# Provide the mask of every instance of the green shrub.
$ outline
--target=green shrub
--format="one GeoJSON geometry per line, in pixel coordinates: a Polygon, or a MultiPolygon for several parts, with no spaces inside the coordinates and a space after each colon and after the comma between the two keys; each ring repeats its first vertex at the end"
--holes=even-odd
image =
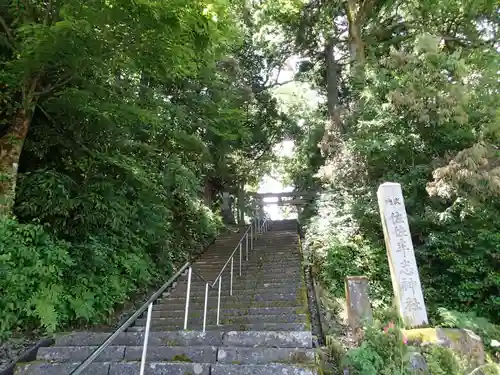
{"type": "Polygon", "coordinates": [[[423,349],[422,353],[426,361],[428,368],[428,373],[434,375],[461,375],[464,373],[459,360],[452,350],[443,347],[432,345],[428,347],[423,349]]]}
{"type": "Polygon", "coordinates": [[[40,224],[20,224],[12,219],[0,216],[0,335],[16,329],[30,329],[40,325],[50,331],[54,331],[61,320],[61,313],[64,309],[66,287],[64,283],[69,271],[74,264],[69,254],[70,247],[68,243],[53,239],[40,224]]]}
{"type": "Polygon", "coordinates": [[[411,374],[409,367],[409,349],[402,331],[397,327],[391,324],[383,329],[380,323],[376,321],[373,326],[367,328],[364,334],[363,341],[359,347],[349,350],[346,355],[343,365],[349,368],[350,374],[357,375],[407,375],[411,374]]]}
{"type": "Polygon", "coordinates": [[[478,316],[474,313],[465,313],[443,308],[438,308],[439,319],[437,321],[438,324],[443,327],[467,329],[481,336],[486,350],[487,350],[494,354],[500,352],[500,348],[491,345],[493,340],[500,341],[500,326],[492,323],[486,319],[478,316]]]}
{"type": "MultiPolygon", "coordinates": [[[[472,372],[469,368],[469,364],[452,350],[438,345],[429,345],[422,347],[412,347],[407,345],[405,336],[399,327],[391,323],[384,326],[376,319],[373,325],[366,328],[361,345],[348,351],[342,361],[342,368],[349,368],[349,374],[356,375],[444,375],[471,375],[477,373],[479,367],[472,372]],[[410,358],[415,355],[421,355],[425,361],[427,367],[423,369],[412,369],[410,358]]],[[[499,374],[497,365],[491,363],[480,367],[484,374],[499,374]]]]}

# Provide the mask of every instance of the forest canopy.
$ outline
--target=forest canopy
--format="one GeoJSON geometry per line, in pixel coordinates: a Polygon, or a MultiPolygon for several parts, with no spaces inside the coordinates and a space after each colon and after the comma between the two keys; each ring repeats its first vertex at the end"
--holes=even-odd
{"type": "Polygon", "coordinates": [[[69,323],[86,322],[98,323],[141,288],[161,280],[170,273],[173,264],[183,261],[213,237],[221,224],[217,209],[220,192],[244,185],[255,185],[269,166],[272,155],[269,150],[283,139],[295,124],[282,110],[267,89],[275,83],[270,78],[279,63],[265,46],[253,40],[254,26],[242,1],[94,1],[50,0],[20,1],[0,0],[0,6],[0,250],[0,290],[5,291],[0,298],[0,332],[39,326],[52,330],[69,323]]]}
{"type": "Polygon", "coordinates": [[[317,202],[302,212],[302,221],[308,223],[307,244],[314,253],[323,278],[333,294],[344,295],[343,280],[346,275],[367,275],[377,300],[391,304],[392,289],[376,194],[379,184],[388,181],[401,183],[425,297],[433,318],[437,318],[437,307],[441,307],[479,314],[498,322],[500,306],[500,115],[498,104],[500,97],[498,71],[500,60],[498,1],[352,1],[340,2],[312,1],[296,5],[291,12],[270,12],[270,16],[282,25],[283,32],[291,38],[298,53],[304,56],[299,78],[313,85],[324,100],[307,119],[296,139],[296,152],[287,165],[288,178],[298,190],[323,190],[317,202]]]}

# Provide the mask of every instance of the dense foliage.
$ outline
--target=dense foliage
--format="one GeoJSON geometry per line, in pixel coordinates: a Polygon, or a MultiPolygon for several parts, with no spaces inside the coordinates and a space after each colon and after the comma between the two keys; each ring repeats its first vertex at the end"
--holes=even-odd
{"type": "Polygon", "coordinates": [[[438,345],[421,345],[417,342],[413,342],[407,337],[407,333],[401,329],[398,325],[391,322],[384,324],[376,320],[372,325],[365,330],[363,341],[361,345],[348,351],[345,355],[343,361],[344,368],[348,368],[350,374],[359,375],[409,375],[413,374],[428,375],[472,375],[479,372],[490,375],[500,375],[500,366],[492,363],[480,366],[458,355],[452,349],[438,345]]]}
{"type": "Polygon", "coordinates": [[[135,292],[170,273],[173,264],[184,261],[212,237],[219,228],[218,195],[223,190],[258,181],[272,158],[269,149],[286,135],[290,123],[268,91],[268,78],[261,68],[275,65],[264,47],[253,40],[254,25],[247,20],[244,2],[218,0],[180,1],[76,1],[66,0],[20,1],[0,0],[0,260],[0,333],[41,326],[51,330],[68,323],[102,321],[135,292]]]}
{"type": "Polygon", "coordinates": [[[402,183],[425,298],[432,316],[436,317],[437,307],[442,306],[461,311],[473,312],[498,322],[500,306],[500,142],[498,66],[500,61],[498,50],[498,3],[491,1],[362,1],[293,3],[292,10],[274,16],[287,35],[295,35],[296,50],[304,57],[299,77],[316,85],[326,102],[320,104],[322,122],[308,121],[309,127],[304,126],[289,173],[291,178],[300,189],[321,189],[325,190],[312,209],[305,211],[303,219],[310,219],[306,243],[315,255],[323,276],[334,294],[344,295],[343,278],[350,274],[364,274],[370,278],[376,302],[391,303],[392,290],[376,196],[378,185],[386,181],[402,183]],[[302,140],[311,133],[324,135],[319,143],[324,162],[302,140]]]}

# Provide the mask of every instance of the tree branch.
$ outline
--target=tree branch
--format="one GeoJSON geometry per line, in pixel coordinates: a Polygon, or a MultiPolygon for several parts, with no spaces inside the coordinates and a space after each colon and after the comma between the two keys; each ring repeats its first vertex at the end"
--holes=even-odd
{"type": "Polygon", "coordinates": [[[295,79],[291,79],[283,82],[275,82],[275,83],[265,87],[262,87],[253,91],[254,94],[258,94],[273,88],[283,86],[287,84],[295,81],[295,79]]]}
{"type": "Polygon", "coordinates": [[[55,90],[64,86],[70,82],[75,76],[75,74],[71,74],[65,79],[53,85],[48,85],[43,91],[34,93],[35,96],[43,96],[49,94],[55,90]]]}
{"type": "Polygon", "coordinates": [[[4,18],[0,15],[0,24],[3,28],[6,34],[7,38],[7,43],[8,41],[9,47],[13,50],[15,50],[16,41],[9,26],[7,24],[4,18]]]}
{"type": "Polygon", "coordinates": [[[43,24],[46,25],[46,26],[52,24],[53,14],[53,0],[48,0],[47,8],[46,11],[43,24]]]}

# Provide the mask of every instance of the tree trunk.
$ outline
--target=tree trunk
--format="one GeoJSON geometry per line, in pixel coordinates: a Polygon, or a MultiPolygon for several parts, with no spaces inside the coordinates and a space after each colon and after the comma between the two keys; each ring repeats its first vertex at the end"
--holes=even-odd
{"type": "Polygon", "coordinates": [[[0,140],[0,214],[11,215],[15,199],[15,195],[18,166],[25,139],[29,129],[33,114],[32,110],[19,109],[15,116],[12,125],[5,135],[0,140]]]}
{"type": "Polygon", "coordinates": [[[339,98],[338,94],[339,90],[339,66],[335,60],[334,54],[335,38],[330,38],[325,48],[326,71],[327,85],[327,105],[331,126],[331,130],[335,133],[342,134],[343,130],[339,112],[339,98]]]}
{"type": "Polygon", "coordinates": [[[326,82],[327,94],[327,105],[329,120],[329,126],[325,130],[323,138],[321,142],[321,149],[324,155],[328,155],[334,152],[338,146],[344,130],[340,115],[339,106],[339,72],[340,68],[334,57],[335,38],[329,38],[325,47],[326,82]]]}
{"type": "Polygon", "coordinates": [[[356,85],[359,92],[364,88],[364,81],[365,51],[365,47],[362,35],[362,30],[364,21],[370,11],[370,7],[365,7],[362,5],[357,5],[355,0],[348,0],[345,4],[348,23],[348,32],[350,56],[353,69],[353,76],[355,77],[356,85]]]}

